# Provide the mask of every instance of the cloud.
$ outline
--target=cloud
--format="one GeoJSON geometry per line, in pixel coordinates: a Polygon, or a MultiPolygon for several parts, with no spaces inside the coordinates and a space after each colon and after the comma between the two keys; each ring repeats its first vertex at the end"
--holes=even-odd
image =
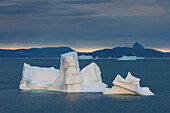
{"type": "Polygon", "coordinates": [[[120,45],[126,46],[131,45],[135,42],[138,41],[144,44],[145,46],[157,48],[165,46],[170,48],[169,44],[170,40],[170,35],[169,31],[170,27],[170,6],[169,1],[165,0],[160,1],[156,0],[118,0],[56,0],[49,0],[51,1],[43,0],[31,0],[27,1],[23,0],[5,0],[0,3],[0,46],[9,45],[25,45],[32,46],[36,45],[40,46],[55,45],[66,45],[76,47],[88,47],[97,48],[112,47],[120,45]]]}

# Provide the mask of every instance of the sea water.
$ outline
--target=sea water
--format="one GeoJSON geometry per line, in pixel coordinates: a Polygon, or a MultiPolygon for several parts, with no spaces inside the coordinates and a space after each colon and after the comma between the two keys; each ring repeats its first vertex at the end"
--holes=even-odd
{"type": "MultiPolygon", "coordinates": [[[[44,67],[52,67],[59,68],[59,59],[0,59],[0,113],[170,113],[170,59],[149,59],[133,61],[118,61],[115,59],[102,59],[94,60],[95,63],[97,63],[101,69],[103,81],[105,83],[110,87],[112,87],[112,82],[118,73],[125,78],[129,70],[134,76],[135,76],[141,79],[141,87],[145,86],[150,87],[151,91],[156,94],[153,96],[143,96],[121,95],[104,95],[101,93],[80,93],[72,94],[56,92],[38,91],[29,91],[25,92],[18,89],[19,85],[22,75],[22,67],[24,62],[32,65],[44,67]]],[[[92,62],[93,60],[80,60],[80,67],[81,69],[92,62]]]]}

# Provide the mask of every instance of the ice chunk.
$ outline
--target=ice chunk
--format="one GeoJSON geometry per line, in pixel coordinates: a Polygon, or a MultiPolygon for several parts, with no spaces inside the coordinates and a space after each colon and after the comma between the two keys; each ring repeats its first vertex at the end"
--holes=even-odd
{"type": "Polygon", "coordinates": [[[95,59],[94,57],[94,60],[98,60],[99,59],[98,55],[95,59]]]}
{"type": "Polygon", "coordinates": [[[30,66],[29,64],[24,63],[23,68],[22,75],[22,79],[20,83],[20,89],[23,90],[38,89],[45,89],[47,88],[54,83],[55,79],[59,76],[60,71],[59,70],[54,68],[55,67],[47,68],[34,66],[30,66]]]}
{"type": "Polygon", "coordinates": [[[118,60],[137,60],[137,57],[135,56],[124,56],[126,55],[122,56],[121,58],[118,58],[118,60]]]}
{"type": "Polygon", "coordinates": [[[145,59],[142,57],[137,57],[137,59],[145,59]]]}
{"type": "Polygon", "coordinates": [[[147,95],[155,95],[148,89],[150,88],[144,87],[140,87],[140,79],[133,76],[132,76],[130,72],[128,72],[128,74],[126,78],[125,79],[123,78],[119,75],[117,75],[117,76],[113,82],[114,86],[110,89],[105,92],[102,93],[104,94],[132,94],[147,95]]]}
{"type": "Polygon", "coordinates": [[[61,55],[60,64],[60,74],[58,78],[57,78],[55,82],[52,86],[47,89],[50,90],[55,91],[68,92],[81,92],[82,89],[81,84],[81,76],[79,70],[80,70],[79,68],[79,64],[78,59],[77,52],[68,52],[70,53],[63,54],[61,55]]]}
{"type": "Polygon", "coordinates": [[[144,59],[143,57],[132,56],[128,56],[124,55],[120,58],[117,59],[120,60],[131,60],[144,59]]]}
{"type": "Polygon", "coordinates": [[[123,88],[115,85],[110,89],[109,89],[105,92],[102,93],[104,94],[108,94],[106,95],[111,94],[136,94],[136,93],[125,88],[123,88]]]}
{"type": "Polygon", "coordinates": [[[77,58],[81,59],[93,59],[93,57],[91,56],[82,55],[77,58]]]}
{"type": "Polygon", "coordinates": [[[60,75],[56,80],[54,84],[50,87],[47,89],[53,91],[70,92],[102,92],[107,90],[107,85],[102,82],[101,73],[100,68],[94,62],[82,69],[80,73],[79,69],[79,65],[77,56],[77,52],[72,52],[64,54],[61,55],[60,68],[60,75]]]}
{"type": "Polygon", "coordinates": [[[102,92],[107,90],[107,85],[102,82],[101,73],[100,69],[97,65],[97,64],[93,62],[93,63],[90,64],[81,70],[82,80],[82,91],[85,92],[102,92]]]}

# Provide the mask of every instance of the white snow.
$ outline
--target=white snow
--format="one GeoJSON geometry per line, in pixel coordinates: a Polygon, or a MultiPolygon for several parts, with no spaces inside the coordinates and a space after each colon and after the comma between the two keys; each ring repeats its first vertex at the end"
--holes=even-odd
{"type": "Polygon", "coordinates": [[[105,92],[102,93],[104,94],[132,94],[147,95],[153,95],[155,94],[151,92],[148,87],[140,87],[140,79],[133,76],[132,76],[130,72],[128,72],[128,74],[126,78],[125,79],[123,78],[119,75],[117,75],[117,76],[113,82],[114,86],[110,89],[105,92]]]}
{"type": "Polygon", "coordinates": [[[77,58],[81,59],[93,59],[93,57],[91,56],[82,55],[77,58]]]}
{"type": "Polygon", "coordinates": [[[60,71],[54,68],[55,67],[47,68],[34,66],[30,66],[29,64],[24,63],[22,75],[22,79],[20,83],[20,89],[23,90],[39,89],[45,89],[47,88],[54,83],[55,79],[59,76],[60,71]]]}

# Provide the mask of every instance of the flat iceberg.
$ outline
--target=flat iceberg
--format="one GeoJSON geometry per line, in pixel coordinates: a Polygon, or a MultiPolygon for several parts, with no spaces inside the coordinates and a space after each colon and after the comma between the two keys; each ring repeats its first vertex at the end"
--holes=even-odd
{"type": "Polygon", "coordinates": [[[59,75],[60,71],[59,70],[54,68],[55,67],[47,68],[34,66],[30,66],[29,64],[24,63],[23,67],[22,76],[22,81],[21,79],[19,89],[24,90],[39,89],[47,89],[50,85],[54,84],[55,80],[59,75]]]}
{"type": "Polygon", "coordinates": [[[77,57],[80,59],[93,59],[93,57],[91,56],[82,55],[77,57]]]}
{"type": "Polygon", "coordinates": [[[145,59],[142,57],[137,57],[137,59],[145,59]]]}
{"type": "Polygon", "coordinates": [[[103,94],[132,94],[147,95],[153,95],[155,94],[151,92],[148,87],[140,87],[140,79],[133,76],[132,75],[129,71],[128,74],[126,78],[125,79],[123,78],[119,75],[117,75],[117,76],[113,82],[114,86],[110,89],[106,90],[108,91],[103,92],[103,94]]]}
{"type": "Polygon", "coordinates": [[[123,55],[120,59],[119,57],[118,60],[137,60],[137,57],[135,56],[127,56],[123,55]]]}
{"type": "Polygon", "coordinates": [[[145,59],[142,57],[132,56],[128,56],[124,55],[120,58],[117,59],[120,60],[132,60],[145,59]]]}
{"type": "Polygon", "coordinates": [[[82,92],[102,92],[107,90],[109,88],[105,88],[107,87],[107,84],[104,84],[102,81],[100,68],[98,67],[96,63],[93,62],[81,70],[82,80],[82,92]]]}

